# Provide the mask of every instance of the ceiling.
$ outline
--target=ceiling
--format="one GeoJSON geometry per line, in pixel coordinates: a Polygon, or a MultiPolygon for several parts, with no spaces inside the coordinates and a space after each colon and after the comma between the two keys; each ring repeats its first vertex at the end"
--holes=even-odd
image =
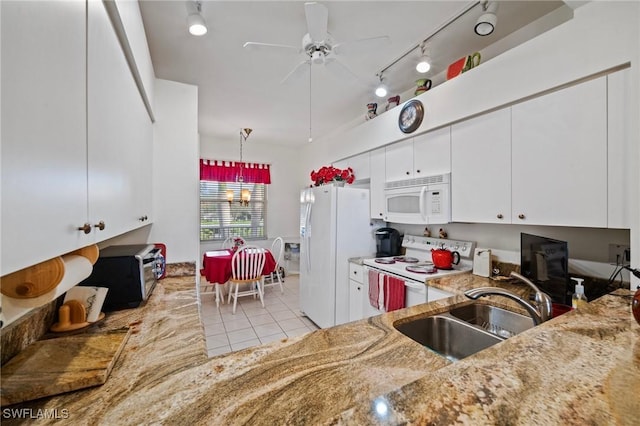
{"type": "Polygon", "coordinates": [[[248,41],[298,46],[307,30],[304,1],[203,1],[202,13],[209,30],[205,36],[195,37],[188,34],[186,20],[190,5],[188,1],[142,0],[140,6],[156,77],[199,86],[199,132],[218,141],[237,141],[239,129],[247,127],[254,129],[251,140],[295,146],[308,143],[310,134],[317,141],[337,128],[364,119],[367,103],[376,101],[383,110],[387,99],[376,98],[373,91],[378,79],[376,75],[471,5],[476,4],[468,13],[429,39],[426,46],[434,62],[430,73],[420,74],[415,71],[415,61],[419,56],[419,48],[412,51],[383,74],[392,95],[412,92],[415,79],[432,78],[435,85],[443,81],[447,66],[457,59],[493,44],[522,27],[564,5],[563,1],[499,1],[497,28],[492,35],[484,37],[475,36],[473,28],[482,6],[472,1],[323,1],[328,10],[328,31],[336,43],[384,35],[390,36],[388,42],[361,45],[361,49],[347,49],[336,56],[355,76],[338,67],[328,68],[322,65],[305,66],[301,73],[280,84],[284,77],[307,56],[292,49],[244,49],[243,44],[248,41]]]}

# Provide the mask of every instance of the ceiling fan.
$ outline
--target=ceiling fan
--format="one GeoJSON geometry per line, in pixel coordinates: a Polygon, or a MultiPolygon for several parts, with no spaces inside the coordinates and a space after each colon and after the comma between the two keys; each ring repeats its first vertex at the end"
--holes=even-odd
{"type": "Polygon", "coordinates": [[[383,42],[389,42],[389,36],[382,36],[360,39],[336,44],[327,30],[328,22],[328,10],[325,5],[315,2],[307,2],[304,6],[308,32],[302,37],[301,48],[288,45],[254,42],[247,42],[242,46],[247,49],[261,48],[272,49],[284,49],[294,51],[305,56],[304,60],[297,64],[283,79],[280,84],[284,83],[292,77],[306,70],[306,65],[324,65],[332,71],[358,79],[355,73],[339,60],[337,56],[348,51],[371,46],[383,42]]]}

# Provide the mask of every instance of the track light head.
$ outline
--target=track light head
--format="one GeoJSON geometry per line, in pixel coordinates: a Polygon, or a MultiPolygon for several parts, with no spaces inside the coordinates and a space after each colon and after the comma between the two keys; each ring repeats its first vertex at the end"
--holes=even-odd
{"type": "Polygon", "coordinates": [[[497,18],[496,11],[497,13],[498,3],[495,1],[483,4],[484,13],[479,17],[474,28],[475,33],[481,36],[486,36],[491,34],[494,30],[497,23],[497,18]]]}
{"type": "Polygon", "coordinates": [[[429,57],[425,55],[421,56],[421,57],[416,65],[416,71],[420,73],[425,73],[429,71],[431,67],[430,61],[431,63],[431,61],[429,57]]]}
{"type": "Polygon", "coordinates": [[[387,87],[385,83],[384,85],[382,73],[379,74],[379,79],[380,81],[378,85],[375,90],[376,97],[377,96],[382,98],[388,95],[388,89],[387,87]]]}
{"type": "Polygon", "coordinates": [[[197,36],[201,36],[207,33],[207,28],[206,23],[204,19],[201,14],[201,2],[197,1],[199,2],[195,2],[195,11],[190,12],[187,19],[188,27],[190,34],[197,36]]]}

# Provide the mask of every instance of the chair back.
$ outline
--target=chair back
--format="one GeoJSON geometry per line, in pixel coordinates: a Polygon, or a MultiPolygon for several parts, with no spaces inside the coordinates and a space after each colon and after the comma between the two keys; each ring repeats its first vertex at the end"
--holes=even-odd
{"type": "Polygon", "coordinates": [[[245,240],[241,237],[237,236],[228,236],[224,241],[222,245],[222,249],[229,249],[234,247],[235,245],[236,240],[240,240],[240,246],[244,246],[246,244],[245,240]]]}
{"type": "Polygon", "coordinates": [[[264,249],[256,246],[247,246],[245,245],[235,252],[232,258],[232,280],[239,281],[250,281],[259,279],[261,277],[266,257],[264,249]]]}
{"type": "Polygon", "coordinates": [[[282,261],[283,256],[284,242],[282,237],[278,237],[274,239],[274,240],[271,247],[271,252],[276,262],[276,270],[282,261]]]}

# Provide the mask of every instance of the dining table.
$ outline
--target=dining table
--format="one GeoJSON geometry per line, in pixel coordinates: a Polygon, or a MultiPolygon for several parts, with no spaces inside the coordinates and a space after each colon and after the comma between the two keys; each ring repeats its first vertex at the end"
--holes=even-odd
{"type": "MultiPolygon", "coordinates": [[[[208,251],[204,253],[201,272],[201,275],[205,277],[208,282],[215,285],[223,285],[228,282],[232,275],[232,259],[235,252],[231,249],[222,249],[220,250],[208,251]]],[[[276,261],[271,252],[267,249],[260,249],[265,251],[265,262],[263,268],[262,275],[268,275],[275,271],[276,265],[276,261]]],[[[216,297],[218,297],[219,291],[216,291],[216,297]]]]}

